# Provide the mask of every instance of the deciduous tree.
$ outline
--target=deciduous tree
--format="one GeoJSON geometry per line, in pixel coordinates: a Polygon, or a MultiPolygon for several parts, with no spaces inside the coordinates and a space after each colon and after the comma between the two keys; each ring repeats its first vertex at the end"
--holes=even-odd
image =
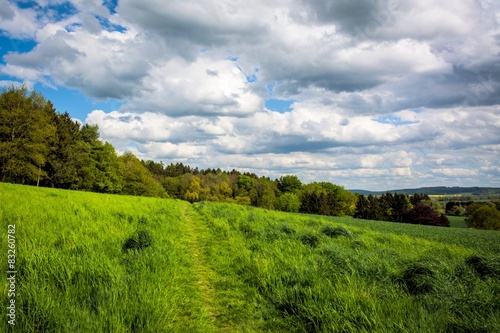
{"type": "Polygon", "coordinates": [[[449,227],[450,225],[449,221],[444,214],[440,215],[431,207],[423,203],[419,203],[413,207],[404,214],[403,218],[404,222],[414,224],[429,225],[449,227]]]}
{"type": "Polygon", "coordinates": [[[278,185],[277,185],[279,190],[284,193],[291,192],[295,192],[301,189],[302,183],[299,178],[295,175],[285,175],[287,176],[282,176],[278,181],[278,185]]]}
{"type": "Polygon", "coordinates": [[[51,151],[55,139],[56,127],[54,121],[55,111],[52,104],[35,91],[29,92],[25,86],[17,87],[12,86],[3,90],[0,96],[0,173],[2,181],[9,181],[30,184],[39,184],[47,175],[43,168],[51,151]]]}
{"type": "Polygon", "coordinates": [[[120,158],[124,166],[123,183],[123,193],[125,194],[143,196],[163,197],[167,197],[167,195],[160,183],[155,180],[147,168],[130,152],[125,152],[120,158]]]}
{"type": "Polygon", "coordinates": [[[500,230],[500,211],[492,204],[473,204],[467,207],[467,215],[466,222],[468,227],[472,228],[492,230],[500,230]]]}
{"type": "Polygon", "coordinates": [[[288,192],[282,195],[278,198],[277,207],[278,210],[288,212],[295,212],[293,213],[299,212],[299,210],[301,203],[299,198],[296,194],[288,192]]]}

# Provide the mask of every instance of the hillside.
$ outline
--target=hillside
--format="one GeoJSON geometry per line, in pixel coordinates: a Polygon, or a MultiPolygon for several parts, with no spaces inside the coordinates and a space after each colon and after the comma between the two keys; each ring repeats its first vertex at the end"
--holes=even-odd
{"type": "MultiPolygon", "coordinates": [[[[0,218],[4,230],[14,230],[15,243],[1,237],[2,252],[15,247],[15,280],[15,295],[11,295],[12,283],[4,279],[0,303],[5,305],[15,303],[15,332],[380,332],[415,332],[500,331],[500,245],[498,232],[420,226],[284,213],[234,204],[203,202],[192,204],[180,200],[123,196],[41,188],[0,183],[0,218]]],[[[9,325],[4,314],[0,330],[7,333],[9,325]]]]}

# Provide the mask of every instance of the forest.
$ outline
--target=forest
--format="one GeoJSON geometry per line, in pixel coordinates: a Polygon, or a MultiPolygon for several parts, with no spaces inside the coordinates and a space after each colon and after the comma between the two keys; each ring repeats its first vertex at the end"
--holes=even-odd
{"type": "MultiPolygon", "coordinates": [[[[29,90],[24,86],[16,87],[5,87],[0,95],[0,180],[4,182],[93,192],[181,199],[192,203],[202,201],[213,201],[233,203],[289,212],[335,216],[350,216],[366,219],[443,226],[450,226],[446,216],[437,212],[432,206],[429,196],[424,194],[396,194],[386,193],[379,196],[355,194],[341,186],[328,182],[314,182],[304,185],[296,175],[285,175],[275,180],[251,173],[242,173],[236,170],[225,171],[218,168],[201,170],[176,161],[166,165],[161,162],[140,160],[129,151],[119,155],[111,144],[100,139],[98,125],[82,124],[72,119],[68,113],[58,113],[51,102],[38,92],[29,90]]],[[[499,228],[495,223],[482,223],[490,229],[499,228]]]]}

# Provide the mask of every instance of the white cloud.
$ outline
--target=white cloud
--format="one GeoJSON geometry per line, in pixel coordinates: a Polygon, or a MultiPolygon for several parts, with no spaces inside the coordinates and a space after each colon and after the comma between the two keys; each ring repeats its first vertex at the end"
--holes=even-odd
{"type": "Polygon", "coordinates": [[[0,19],[0,29],[6,32],[11,37],[19,39],[33,37],[39,27],[38,28],[36,17],[36,11],[29,8],[21,9],[11,2],[6,0],[0,0],[0,19]]]}
{"type": "Polygon", "coordinates": [[[242,116],[249,115],[260,110],[263,104],[262,98],[253,92],[245,76],[234,61],[226,60],[215,61],[206,57],[199,57],[195,62],[189,63],[180,58],[174,58],[155,67],[154,71],[144,81],[143,90],[132,98],[125,108],[129,110],[150,110],[176,116],[195,114],[218,115],[238,115],[242,116]]]}
{"type": "Polygon", "coordinates": [[[203,168],[223,167],[227,169],[237,168],[275,177],[285,174],[299,174],[305,181],[322,180],[334,180],[339,183],[353,187],[360,183],[374,188],[376,183],[387,189],[400,187],[403,183],[409,186],[432,185],[444,183],[460,184],[472,177],[493,177],[498,172],[491,168],[492,161],[498,162],[500,135],[498,120],[489,112],[476,110],[476,114],[443,110],[423,110],[410,116],[419,123],[402,125],[380,124],[365,115],[343,125],[336,125],[339,117],[333,117],[334,121],[329,121],[326,110],[316,110],[312,114],[320,121],[311,121],[300,107],[288,113],[259,112],[250,117],[223,116],[209,117],[202,115],[183,117],[172,117],[156,113],[133,113],[93,111],[85,122],[99,124],[103,138],[111,142],[122,151],[134,146],[141,157],[169,161],[180,161],[203,168]],[[490,125],[482,128],[484,132],[481,138],[477,137],[475,124],[483,118],[490,119],[490,125]],[[429,137],[423,133],[433,133],[429,137]]]}
{"type": "Polygon", "coordinates": [[[499,5],[494,2],[466,0],[461,2],[392,0],[370,1],[279,0],[246,2],[242,1],[120,1],[112,14],[100,1],[73,0],[75,11],[61,15],[49,7],[60,1],[39,1],[36,7],[21,10],[12,2],[0,1],[0,28],[6,36],[33,40],[37,45],[30,51],[6,53],[0,66],[2,82],[11,82],[15,78],[29,83],[76,89],[95,100],[117,99],[123,105],[112,113],[90,109],[86,122],[99,125],[103,138],[113,143],[120,151],[131,150],[141,157],[186,162],[193,166],[234,168],[274,176],[293,173],[307,181],[328,180],[352,187],[384,189],[406,186],[500,184],[500,174],[494,166],[499,164],[500,124],[500,70],[497,57],[500,51],[499,5]],[[264,100],[271,98],[292,100],[291,112],[279,113],[266,108],[264,100]]]}
{"type": "Polygon", "coordinates": [[[440,175],[442,175],[450,177],[466,177],[477,176],[479,172],[477,170],[473,170],[464,168],[438,168],[432,170],[432,173],[440,175]]]}

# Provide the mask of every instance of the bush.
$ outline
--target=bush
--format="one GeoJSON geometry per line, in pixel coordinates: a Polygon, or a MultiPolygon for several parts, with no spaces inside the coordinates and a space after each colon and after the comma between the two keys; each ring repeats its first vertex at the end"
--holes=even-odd
{"type": "Polygon", "coordinates": [[[347,237],[351,237],[352,235],[350,231],[349,230],[342,227],[338,227],[326,226],[327,227],[323,228],[321,232],[327,236],[333,238],[339,237],[342,236],[347,237]]]}
{"type": "Polygon", "coordinates": [[[454,206],[449,210],[448,214],[454,216],[464,216],[465,214],[465,208],[459,205],[455,206],[454,206]]]}

